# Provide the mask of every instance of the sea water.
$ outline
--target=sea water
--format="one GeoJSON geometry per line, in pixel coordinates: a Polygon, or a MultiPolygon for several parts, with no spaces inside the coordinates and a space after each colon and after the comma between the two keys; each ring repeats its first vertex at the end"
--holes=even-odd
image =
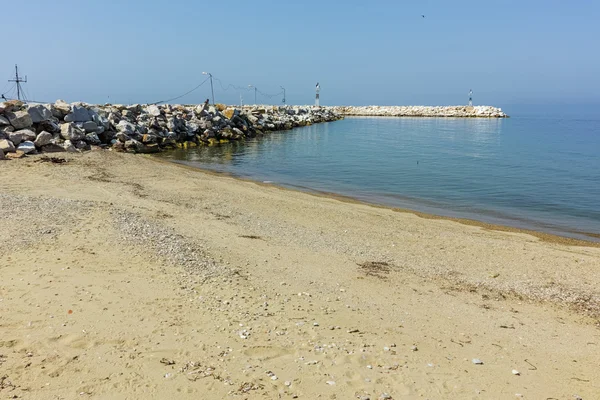
{"type": "Polygon", "coordinates": [[[224,172],[251,179],[309,191],[330,192],[352,197],[363,201],[447,216],[464,218],[592,240],[586,233],[600,234],[600,119],[593,114],[560,116],[533,112],[502,119],[414,118],[353,117],[338,121],[267,134],[261,138],[217,146],[174,151],[160,154],[170,160],[201,168],[224,172]]]}

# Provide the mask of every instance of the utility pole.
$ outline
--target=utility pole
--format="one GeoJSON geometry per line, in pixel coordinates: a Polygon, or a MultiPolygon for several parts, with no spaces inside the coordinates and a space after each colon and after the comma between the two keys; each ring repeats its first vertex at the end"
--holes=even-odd
{"type": "Polygon", "coordinates": [[[19,66],[15,65],[15,79],[13,80],[9,80],[9,82],[16,82],[17,94],[18,100],[21,100],[21,93],[22,91],[21,82],[27,83],[27,76],[25,76],[25,79],[20,78],[18,72],[18,67],[19,66]]]}
{"type": "Polygon", "coordinates": [[[317,81],[316,87],[316,91],[315,106],[320,106],[320,86],[318,82],[317,81]]]}
{"type": "Polygon", "coordinates": [[[202,72],[203,75],[208,75],[210,80],[211,86],[212,102],[213,106],[215,103],[214,96],[213,81],[213,77],[211,73],[206,72],[202,72]]]}
{"type": "Polygon", "coordinates": [[[283,91],[283,96],[282,103],[285,104],[286,102],[286,91],[284,87],[282,85],[281,88],[283,91]]]}
{"type": "Polygon", "coordinates": [[[254,88],[254,94],[255,100],[254,104],[257,105],[257,87],[252,85],[248,85],[249,88],[254,88]]]}
{"type": "Polygon", "coordinates": [[[469,106],[473,106],[472,97],[473,92],[471,88],[469,92],[469,106]]]}

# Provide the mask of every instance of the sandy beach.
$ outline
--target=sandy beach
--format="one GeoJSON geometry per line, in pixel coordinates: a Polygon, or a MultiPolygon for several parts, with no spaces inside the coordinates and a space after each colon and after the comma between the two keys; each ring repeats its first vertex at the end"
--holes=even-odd
{"type": "Polygon", "coordinates": [[[0,398],[47,399],[495,399],[600,399],[600,247],[595,244],[421,215],[279,188],[196,170],[139,155],[94,150],[83,154],[57,153],[66,163],[43,162],[40,155],[1,163],[3,211],[0,254],[0,398]]]}

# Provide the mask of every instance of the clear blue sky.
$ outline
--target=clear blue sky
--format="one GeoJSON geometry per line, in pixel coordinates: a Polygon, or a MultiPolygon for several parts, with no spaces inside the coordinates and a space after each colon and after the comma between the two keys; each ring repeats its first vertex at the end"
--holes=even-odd
{"type": "MultiPolygon", "coordinates": [[[[29,81],[25,85],[31,99],[126,103],[153,102],[185,93],[203,80],[202,71],[210,71],[224,82],[242,86],[253,84],[265,93],[277,93],[285,85],[289,104],[313,103],[315,83],[320,81],[322,104],[465,104],[469,88],[473,88],[475,102],[481,104],[600,103],[600,2],[591,0],[563,1],[553,0],[485,1],[347,0],[343,2],[322,0],[288,1],[109,0],[105,1],[30,0],[25,2],[3,1],[1,6],[4,43],[0,60],[0,92],[5,87],[16,62],[29,81]]],[[[177,102],[198,103],[209,97],[210,90],[208,84],[177,102]]],[[[239,103],[239,91],[224,92],[215,84],[216,102],[239,103]]],[[[253,93],[244,93],[245,102],[253,102],[253,93]]]]}

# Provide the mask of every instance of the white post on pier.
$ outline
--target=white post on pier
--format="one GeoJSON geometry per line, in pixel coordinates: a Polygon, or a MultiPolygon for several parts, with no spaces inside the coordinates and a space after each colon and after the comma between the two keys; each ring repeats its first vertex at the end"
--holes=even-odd
{"type": "Polygon", "coordinates": [[[316,88],[316,93],[315,102],[315,106],[320,106],[320,86],[318,82],[317,81],[316,88]]]}
{"type": "Polygon", "coordinates": [[[472,97],[473,92],[471,88],[469,92],[469,106],[473,106],[472,97]]]}

